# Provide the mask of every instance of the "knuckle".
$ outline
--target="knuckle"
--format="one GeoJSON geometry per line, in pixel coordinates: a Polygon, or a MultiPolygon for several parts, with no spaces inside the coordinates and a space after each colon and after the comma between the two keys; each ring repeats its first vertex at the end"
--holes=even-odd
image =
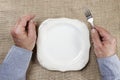
{"type": "Polygon", "coordinates": [[[14,29],[11,29],[10,33],[13,35],[14,33],[14,29]]]}
{"type": "Polygon", "coordinates": [[[11,29],[11,34],[14,35],[15,35],[15,28],[11,29]]]}
{"type": "Polygon", "coordinates": [[[13,29],[12,28],[11,33],[13,36],[17,36],[21,34],[20,33],[17,29],[13,29]]]}

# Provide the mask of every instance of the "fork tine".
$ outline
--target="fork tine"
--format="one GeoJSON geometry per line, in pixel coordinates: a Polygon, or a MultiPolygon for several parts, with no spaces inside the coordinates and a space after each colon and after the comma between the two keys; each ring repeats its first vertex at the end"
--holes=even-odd
{"type": "Polygon", "coordinates": [[[88,8],[84,8],[84,11],[85,15],[87,18],[88,19],[92,17],[92,15],[89,9],[88,8]]]}
{"type": "Polygon", "coordinates": [[[92,28],[94,28],[94,22],[92,21],[94,21],[91,13],[89,9],[88,8],[84,8],[84,13],[86,17],[88,22],[92,25],[92,28]]]}

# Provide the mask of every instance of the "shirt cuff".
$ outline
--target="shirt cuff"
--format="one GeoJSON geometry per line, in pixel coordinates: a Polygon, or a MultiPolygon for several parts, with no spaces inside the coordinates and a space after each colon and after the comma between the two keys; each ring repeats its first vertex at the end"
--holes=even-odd
{"type": "Polygon", "coordinates": [[[109,57],[103,58],[99,58],[97,59],[99,66],[100,71],[102,76],[116,76],[120,75],[120,63],[119,59],[117,55],[114,55],[109,57]]]}

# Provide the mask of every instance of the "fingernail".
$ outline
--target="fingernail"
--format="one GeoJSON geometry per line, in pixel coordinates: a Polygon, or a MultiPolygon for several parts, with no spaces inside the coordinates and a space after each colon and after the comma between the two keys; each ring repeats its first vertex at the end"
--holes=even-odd
{"type": "Polygon", "coordinates": [[[33,20],[30,20],[31,23],[33,23],[33,20]]]}
{"type": "Polygon", "coordinates": [[[37,22],[34,22],[34,25],[37,25],[37,22]]]}
{"type": "Polygon", "coordinates": [[[94,33],[95,33],[95,29],[92,29],[91,32],[94,33]]]}

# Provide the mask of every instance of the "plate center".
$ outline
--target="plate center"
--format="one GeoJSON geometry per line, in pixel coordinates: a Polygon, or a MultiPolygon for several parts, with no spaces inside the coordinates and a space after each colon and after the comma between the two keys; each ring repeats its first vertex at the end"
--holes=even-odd
{"type": "Polygon", "coordinates": [[[46,47],[48,51],[46,53],[47,56],[49,53],[49,58],[53,60],[57,60],[55,61],[54,62],[65,65],[66,64],[72,61],[79,53],[81,49],[81,44],[80,40],[81,42],[80,38],[81,40],[81,35],[78,29],[73,25],[66,23],[67,24],[63,23],[65,24],[59,23],[61,24],[56,24],[52,26],[52,27],[48,29],[46,36],[46,47]]]}

